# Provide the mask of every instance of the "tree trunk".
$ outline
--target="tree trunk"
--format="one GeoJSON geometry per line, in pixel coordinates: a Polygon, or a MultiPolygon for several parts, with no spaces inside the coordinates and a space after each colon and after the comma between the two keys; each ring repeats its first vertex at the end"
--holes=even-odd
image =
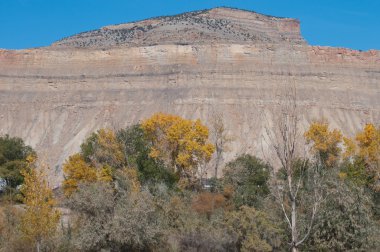
{"type": "Polygon", "coordinates": [[[221,151],[218,150],[218,146],[217,148],[216,156],[215,169],[215,173],[214,175],[215,179],[217,178],[219,165],[221,157],[221,151]]]}
{"type": "Polygon", "coordinates": [[[296,245],[298,241],[297,233],[296,220],[296,202],[293,196],[291,196],[291,205],[292,209],[291,216],[291,221],[292,231],[291,229],[292,235],[292,252],[297,252],[298,250],[296,246],[296,245]]]}
{"type": "Polygon", "coordinates": [[[41,242],[37,241],[36,248],[37,248],[37,252],[40,252],[40,243],[41,242]]]}

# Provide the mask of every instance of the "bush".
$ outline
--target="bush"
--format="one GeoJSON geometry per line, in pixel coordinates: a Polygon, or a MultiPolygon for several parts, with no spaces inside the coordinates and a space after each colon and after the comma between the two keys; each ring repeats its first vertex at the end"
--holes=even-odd
{"type": "Polygon", "coordinates": [[[224,184],[227,186],[232,186],[234,192],[233,199],[237,208],[243,205],[259,207],[262,205],[262,201],[269,193],[269,189],[267,185],[269,178],[269,166],[260,159],[247,154],[244,154],[233,161],[229,162],[226,167],[224,177],[224,184]]]}
{"type": "Polygon", "coordinates": [[[373,219],[371,196],[362,188],[348,181],[341,181],[338,177],[334,177],[329,186],[329,195],[321,209],[319,217],[315,221],[314,231],[308,240],[306,246],[308,251],[369,251],[378,249],[380,239],[379,224],[373,219]]]}
{"type": "Polygon", "coordinates": [[[0,137],[0,178],[4,179],[8,191],[9,190],[16,189],[17,186],[23,184],[23,178],[20,172],[22,169],[26,167],[26,158],[30,155],[35,155],[34,150],[29,146],[25,145],[23,139],[16,137],[11,137],[8,135],[4,135],[6,136],[0,137]]]}
{"type": "Polygon", "coordinates": [[[109,249],[113,251],[150,251],[155,248],[162,247],[165,242],[164,234],[165,228],[165,222],[154,204],[153,196],[147,191],[132,191],[130,184],[121,181],[116,188],[109,183],[99,182],[88,184],[82,184],[77,191],[69,198],[66,204],[77,216],[77,221],[76,225],[80,227],[74,235],[74,244],[77,249],[87,251],[105,249],[109,249]]]}

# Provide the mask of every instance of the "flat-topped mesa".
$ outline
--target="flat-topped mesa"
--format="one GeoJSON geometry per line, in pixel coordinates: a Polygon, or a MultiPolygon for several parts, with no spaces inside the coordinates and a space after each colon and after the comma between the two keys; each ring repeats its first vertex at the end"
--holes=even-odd
{"type": "Polygon", "coordinates": [[[271,142],[266,140],[266,134],[282,110],[281,104],[287,104],[288,87],[296,87],[301,132],[308,127],[310,122],[323,118],[329,121],[332,127],[340,129],[346,136],[352,136],[368,122],[378,124],[380,120],[380,51],[373,50],[364,52],[343,48],[310,46],[300,37],[299,22],[293,19],[270,17],[247,11],[223,8],[189,13],[168,17],[161,17],[133,23],[105,27],[99,30],[79,34],[62,40],[49,47],[20,50],[0,50],[0,135],[7,134],[21,137],[39,153],[52,168],[52,184],[58,185],[63,179],[61,165],[71,155],[79,151],[79,146],[91,133],[102,127],[121,128],[137,123],[157,112],[176,114],[189,119],[200,119],[209,126],[216,112],[222,114],[226,130],[233,139],[224,157],[225,163],[243,152],[266,158],[273,158],[270,148],[271,142]]]}
{"type": "Polygon", "coordinates": [[[268,16],[249,11],[227,8],[215,8],[209,10],[190,12],[172,16],[159,17],[136,22],[117,25],[107,26],[97,30],[82,33],[69,37],[63,39],[54,43],[52,47],[69,47],[84,48],[93,47],[104,48],[116,46],[148,46],[160,44],[174,44],[178,45],[193,44],[225,43],[248,44],[258,44],[262,43],[277,44],[306,44],[300,33],[300,24],[298,20],[287,18],[280,18],[268,16]]]}

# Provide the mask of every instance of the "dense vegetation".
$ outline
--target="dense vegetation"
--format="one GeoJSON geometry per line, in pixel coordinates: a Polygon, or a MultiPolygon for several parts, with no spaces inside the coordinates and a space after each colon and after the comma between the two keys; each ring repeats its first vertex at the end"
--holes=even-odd
{"type": "Polygon", "coordinates": [[[46,165],[36,159],[36,154],[19,139],[7,136],[0,138],[0,175],[15,192],[19,184],[23,184],[18,192],[23,204],[4,204],[0,213],[0,251],[219,251],[330,251],[375,251],[379,249],[380,133],[380,128],[369,123],[352,139],[343,136],[339,130],[330,130],[327,122],[314,122],[304,134],[304,149],[309,149],[308,154],[297,155],[289,132],[282,130],[280,135],[286,140],[272,148],[279,157],[278,162],[265,161],[248,154],[243,154],[225,165],[222,177],[205,180],[207,171],[215,169],[217,175],[217,167],[210,167],[209,161],[216,150],[218,159],[222,156],[230,139],[223,131],[215,134],[214,130],[225,131],[221,121],[210,130],[199,121],[187,120],[177,116],[158,113],[139,124],[115,131],[110,129],[100,129],[89,136],[82,144],[79,152],[69,157],[63,165],[64,179],[62,186],[62,194],[53,192],[48,183],[46,165]],[[213,135],[220,138],[209,140],[213,135]]]}
{"type": "Polygon", "coordinates": [[[21,138],[13,137],[8,136],[10,135],[6,135],[0,138],[0,191],[7,195],[8,198],[14,198],[14,194],[17,187],[23,183],[23,177],[21,174],[21,170],[26,167],[27,163],[27,157],[31,155],[35,155],[34,150],[30,146],[26,146],[21,138]]]}

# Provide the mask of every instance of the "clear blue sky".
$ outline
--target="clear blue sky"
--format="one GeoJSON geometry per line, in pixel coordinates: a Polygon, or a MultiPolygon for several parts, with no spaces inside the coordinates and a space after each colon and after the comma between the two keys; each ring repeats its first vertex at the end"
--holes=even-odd
{"type": "Polygon", "coordinates": [[[99,28],[106,25],[115,24],[144,19],[156,16],[175,14],[188,11],[210,8],[220,6],[236,7],[274,16],[300,18],[302,34],[311,45],[318,45],[344,47],[363,50],[374,49],[380,49],[380,0],[75,0],[0,0],[0,48],[15,49],[46,46],[59,39],[76,33],[99,28]]]}

